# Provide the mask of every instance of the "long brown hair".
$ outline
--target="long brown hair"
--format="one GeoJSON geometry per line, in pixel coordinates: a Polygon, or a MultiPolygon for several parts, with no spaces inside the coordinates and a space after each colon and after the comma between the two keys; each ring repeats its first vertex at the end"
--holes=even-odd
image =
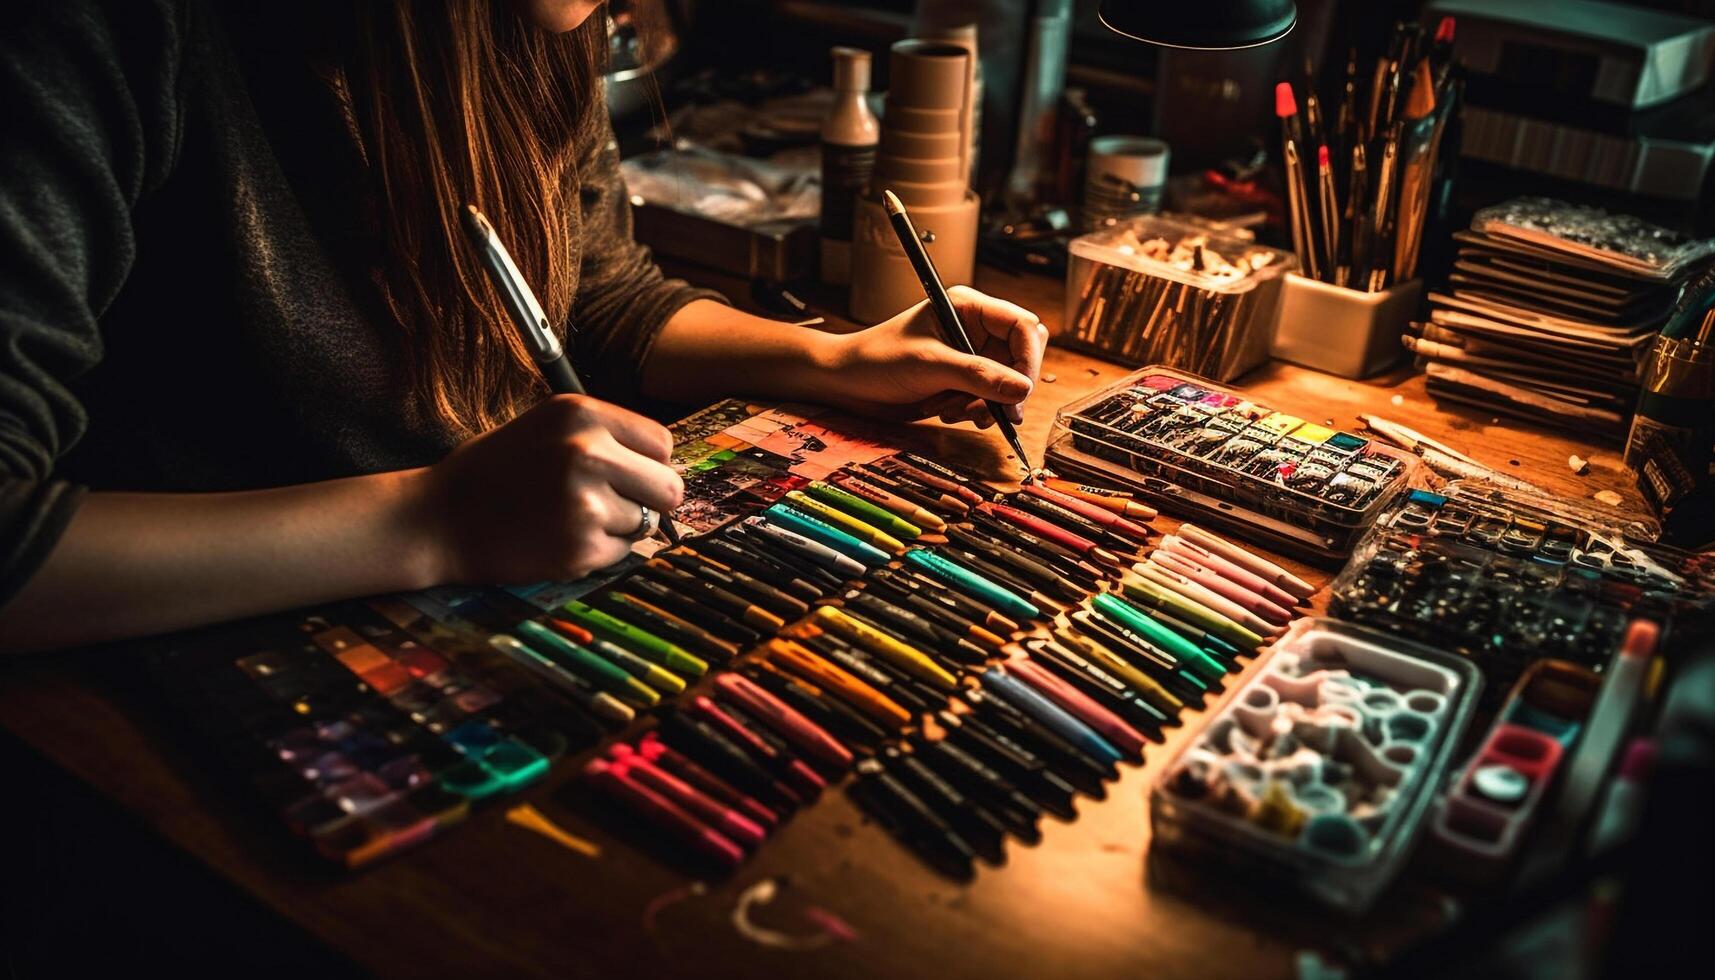
{"type": "Polygon", "coordinates": [[[493,221],[553,324],[567,322],[576,280],[572,215],[578,204],[574,149],[601,118],[599,75],[605,35],[601,11],[573,31],[558,35],[532,26],[502,0],[356,0],[354,31],[336,73],[369,173],[381,257],[375,276],[383,298],[403,332],[410,378],[421,408],[462,436],[485,430],[512,417],[544,390],[538,374],[461,234],[459,213],[466,202],[477,204],[493,221]]]}

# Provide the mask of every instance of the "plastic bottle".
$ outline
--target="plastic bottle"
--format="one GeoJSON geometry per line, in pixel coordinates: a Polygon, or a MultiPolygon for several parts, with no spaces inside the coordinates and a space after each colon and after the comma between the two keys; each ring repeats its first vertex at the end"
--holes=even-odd
{"type": "Polygon", "coordinates": [[[821,129],[822,202],[819,226],[821,279],[833,285],[849,284],[853,215],[856,199],[862,193],[873,172],[879,135],[878,121],[866,102],[872,66],[869,52],[851,47],[832,48],[835,97],[821,129]]]}

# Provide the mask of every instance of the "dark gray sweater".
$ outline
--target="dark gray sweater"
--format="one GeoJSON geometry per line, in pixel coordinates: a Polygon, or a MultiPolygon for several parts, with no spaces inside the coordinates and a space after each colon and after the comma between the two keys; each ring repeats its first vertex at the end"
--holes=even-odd
{"type": "MultiPolygon", "coordinates": [[[[0,604],[41,564],[76,509],[85,488],[154,491],[225,490],[276,486],[425,464],[442,456],[456,440],[434,420],[409,408],[396,329],[390,329],[369,278],[374,249],[361,227],[361,165],[335,104],[290,34],[244,25],[202,0],[22,0],[0,33],[0,604]]],[[[595,393],[620,401],[636,396],[636,371],[663,322],[684,303],[707,294],[664,278],[636,242],[608,126],[580,149],[579,280],[574,308],[575,359],[595,393]]]]}

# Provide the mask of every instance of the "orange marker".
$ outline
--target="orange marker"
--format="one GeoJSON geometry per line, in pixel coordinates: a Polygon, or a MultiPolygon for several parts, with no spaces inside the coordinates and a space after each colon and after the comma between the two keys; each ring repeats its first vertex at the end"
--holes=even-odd
{"type": "Polygon", "coordinates": [[[1158,514],[1157,510],[1132,499],[1132,494],[1119,491],[1111,491],[1056,478],[1049,478],[1042,481],[1044,486],[1061,493],[1087,502],[1121,516],[1146,521],[1153,520],[1158,514]]]}
{"type": "Polygon", "coordinates": [[[816,655],[800,644],[775,637],[767,642],[768,657],[782,668],[815,684],[895,730],[905,727],[911,719],[910,713],[889,698],[853,675],[816,655]]]}

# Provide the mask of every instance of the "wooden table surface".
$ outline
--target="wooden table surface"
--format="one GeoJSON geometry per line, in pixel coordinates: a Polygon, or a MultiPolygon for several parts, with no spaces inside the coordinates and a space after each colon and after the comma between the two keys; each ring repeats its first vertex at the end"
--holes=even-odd
{"type": "MultiPolygon", "coordinates": [[[[1308,902],[1258,894],[1255,882],[1199,872],[1149,855],[1148,785],[1197,721],[1173,731],[1168,745],[1149,747],[1146,765],[1127,768],[1102,801],[1081,800],[1076,821],[1047,820],[1040,845],[1009,844],[1008,861],[961,885],[937,876],[861,815],[841,788],[797,815],[744,866],[727,879],[702,882],[655,856],[618,812],[589,804],[565,762],[519,800],[484,807],[446,837],[357,875],[333,872],[287,837],[280,824],[225,793],[163,723],[152,691],[127,689],[118,650],[20,659],[0,668],[0,725],[163,838],[365,969],[384,974],[707,977],[743,976],[1248,977],[1292,975],[1300,951],[1386,950],[1438,927],[1446,904],[1419,876],[1410,876],[1360,922],[1342,922],[1308,902]],[[839,916],[856,936],[812,952],[765,948],[736,931],[731,918],[740,893],[770,876],[783,884],[773,903],[754,911],[756,922],[794,934],[810,930],[814,907],[839,916]],[[585,857],[504,820],[507,808],[528,800],[565,829],[600,844],[601,857],[585,857]]],[[[1464,408],[1438,411],[1410,370],[1359,383],[1274,363],[1241,380],[1256,400],[1335,426],[1354,429],[1359,411],[1398,420],[1548,489],[1583,498],[1600,489],[1623,490],[1617,446],[1590,446],[1519,423],[1499,423],[1464,408]],[[1572,452],[1591,459],[1590,475],[1575,477],[1566,464],[1572,452]]],[[[1052,349],[1021,434],[1032,453],[1041,453],[1054,407],[1123,376],[1125,368],[1052,349]]],[[[1014,476],[997,435],[930,423],[919,426],[940,454],[1002,480],[1014,476]]],[[[1025,304],[1055,327],[1062,302],[1058,283],[983,270],[977,286],[1025,304]]],[[[1328,574],[1284,562],[1320,585],[1328,574]]]]}

